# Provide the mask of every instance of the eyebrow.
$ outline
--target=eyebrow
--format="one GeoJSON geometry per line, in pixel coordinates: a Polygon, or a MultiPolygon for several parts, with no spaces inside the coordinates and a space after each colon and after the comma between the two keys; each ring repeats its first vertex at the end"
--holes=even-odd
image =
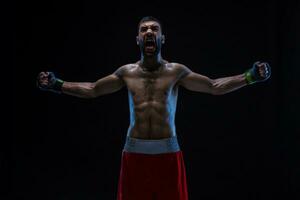
{"type": "Polygon", "coordinates": [[[141,28],[154,27],[160,28],[159,27],[159,25],[153,24],[148,26],[146,25],[141,25],[140,29],[141,28]]]}

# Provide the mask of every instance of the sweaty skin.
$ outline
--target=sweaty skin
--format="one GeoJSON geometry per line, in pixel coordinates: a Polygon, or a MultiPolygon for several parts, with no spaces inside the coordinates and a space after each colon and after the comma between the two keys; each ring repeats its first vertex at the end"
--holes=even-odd
{"type": "MultiPolygon", "coordinates": [[[[136,41],[140,48],[141,58],[137,63],[125,65],[119,68],[113,73],[94,82],[69,82],[65,81],[62,86],[63,93],[83,98],[94,98],[103,95],[115,92],[126,86],[128,90],[130,114],[130,125],[128,129],[127,135],[134,138],[145,139],[157,139],[168,138],[172,136],[176,136],[175,123],[175,117],[178,91],[178,87],[181,86],[192,91],[207,93],[215,95],[221,95],[238,89],[248,84],[244,73],[237,75],[215,79],[211,79],[207,77],[192,71],[184,65],[177,63],[170,63],[162,59],[161,54],[161,47],[166,38],[162,34],[160,24],[155,21],[147,21],[139,24],[139,32],[136,41]]],[[[45,86],[49,85],[49,72],[41,72],[38,80],[41,86],[45,86]]],[[[259,72],[262,77],[266,77],[266,66],[262,62],[259,66],[259,72]]]]}
{"type": "Polygon", "coordinates": [[[128,136],[136,138],[149,139],[158,139],[171,137],[176,135],[175,126],[175,116],[177,99],[178,89],[177,81],[186,73],[175,64],[163,62],[157,70],[153,71],[146,71],[141,68],[138,63],[125,66],[120,74],[120,76],[125,83],[128,89],[130,116],[130,125],[128,131],[128,136]]]}
{"type": "Polygon", "coordinates": [[[193,72],[183,65],[176,63],[169,63],[163,60],[160,66],[153,70],[149,71],[145,70],[141,67],[139,62],[122,66],[112,74],[99,80],[94,83],[65,82],[62,89],[64,93],[75,96],[86,98],[91,98],[96,97],[114,92],[126,86],[128,90],[130,114],[130,124],[127,135],[134,138],[145,139],[159,139],[171,137],[176,135],[175,124],[175,116],[178,91],[178,87],[182,86],[189,90],[209,93],[215,95],[220,95],[238,89],[246,84],[244,74],[228,77],[216,79],[214,80],[202,75],[193,72]]]}

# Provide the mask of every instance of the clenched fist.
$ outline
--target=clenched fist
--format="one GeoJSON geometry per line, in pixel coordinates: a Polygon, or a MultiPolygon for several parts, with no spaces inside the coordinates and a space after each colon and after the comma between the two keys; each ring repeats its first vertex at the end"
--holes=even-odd
{"type": "Polygon", "coordinates": [[[248,84],[252,84],[258,82],[264,81],[270,78],[271,74],[271,68],[269,64],[265,62],[255,62],[253,65],[253,67],[245,72],[245,74],[246,80],[248,84]]]}
{"type": "Polygon", "coordinates": [[[46,91],[50,91],[58,93],[61,93],[61,89],[63,84],[63,81],[60,79],[56,78],[54,73],[52,72],[40,72],[37,78],[37,85],[39,89],[46,91]]]}

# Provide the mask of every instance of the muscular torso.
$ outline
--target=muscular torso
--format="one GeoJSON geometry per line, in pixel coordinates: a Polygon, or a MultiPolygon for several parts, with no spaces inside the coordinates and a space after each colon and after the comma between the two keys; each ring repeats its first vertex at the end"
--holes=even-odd
{"type": "Polygon", "coordinates": [[[177,81],[179,80],[182,75],[182,71],[176,64],[166,63],[161,66],[159,70],[151,71],[145,71],[137,64],[127,65],[122,71],[122,78],[128,88],[128,92],[130,113],[130,124],[127,135],[131,137],[143,139],[159,139],[171,137],[176,135],[175,124],[175,117],[178,89],[177,81]]]}

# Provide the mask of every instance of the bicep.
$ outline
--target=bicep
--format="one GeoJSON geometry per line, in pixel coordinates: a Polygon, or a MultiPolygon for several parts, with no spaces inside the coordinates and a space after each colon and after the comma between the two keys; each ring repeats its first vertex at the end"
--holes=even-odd
{"type": "Polygon", "coordinates": [[[117,91],[121,89],[125,84],[121,77],[120,77],[114,73],[112,74],[107,76],[100,79],[93,83],[94,84],[93,88],[96,96],[112,93],[117,91]]]}
{"type": "Polygon", "coordinates": [[[191,72],[179,80],[179,85],[180,85],[189,90],[194,91],[200,92],[211,93],[213,82],[209,77],[197,73],[191,72]]]}

